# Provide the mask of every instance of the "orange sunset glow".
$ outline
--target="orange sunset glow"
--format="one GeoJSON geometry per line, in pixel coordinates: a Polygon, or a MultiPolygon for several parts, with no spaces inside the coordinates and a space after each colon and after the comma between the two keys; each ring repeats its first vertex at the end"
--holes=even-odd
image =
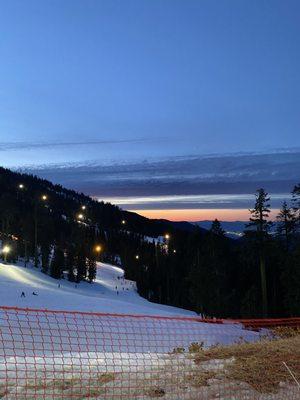
{"type": "MultiPolygon", "coordinates": [[[[210,220],[217,219],[225,221],[235,221],[239,220],[243,221],[248,220],[250,215],[249,210],[245,209],[150,209],[148,210],[130,210],[148,218],[155,219],[168,219],[174,221],[193,221],[210,220]]],[[[275,219],[280,209],[273,209],[270,215],[271,219],[275,219]]]]}

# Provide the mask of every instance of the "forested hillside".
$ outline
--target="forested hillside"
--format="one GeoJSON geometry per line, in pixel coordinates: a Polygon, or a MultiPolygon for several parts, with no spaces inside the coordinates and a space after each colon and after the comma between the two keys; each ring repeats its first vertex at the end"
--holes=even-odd
{"type": "Polygon", "coordinates": [[[2,244],[2,258],[7,262],[19,259],[26,264],[30,260],[46,274],[59,279],[65,270],[65,278],[74,281],[88,280],[92,283],[95,276],[95,263],[96,259],[121,264],[128,279],[136,280],[140,294],[150,300],[195,310],[207,316],[238,317],[298,315],[300,311],[300,241],[297,232],[299,226],[300,186],[294,187],[291,207],[284,203],[278,219],[278,229],[275,235],[269,233],[269,197],[262,188],[256,193],[255,206],[251,213],[250,229],[241,240],[235,241],[226,237],[218,221],[214,221],[210,230],[206,231],[187,223],[178,224],[167,221],[150,220],[133,213],[126,212],[113,205],[95,201],[89,197],[30,175],[21,174],[0,168],[0,228],[2,244]]]}

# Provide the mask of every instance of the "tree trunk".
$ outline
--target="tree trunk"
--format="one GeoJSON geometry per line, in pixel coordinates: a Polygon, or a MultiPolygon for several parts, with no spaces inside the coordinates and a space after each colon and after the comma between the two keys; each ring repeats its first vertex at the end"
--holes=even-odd
{"type": "Polygon", "coordinates": [[[260,268],[261,280],[262,300],[262,309],[263,317],[267,317],[268,313],[268,305],[267,292],[266,275],[266,271],[265,258],[263,253],[261,250],[260,257],[260,268]]]}
{"type": "Polygon", "coordinates": [[[34,214],[34,266],[37,267],[38,267],[39,262],[38,257],[38,246],[37,241],[38,231],[37,233],[38,228],[38,224],[37,217],[38,219],[37,212],[37,203],[35,203],[34,214]]]}

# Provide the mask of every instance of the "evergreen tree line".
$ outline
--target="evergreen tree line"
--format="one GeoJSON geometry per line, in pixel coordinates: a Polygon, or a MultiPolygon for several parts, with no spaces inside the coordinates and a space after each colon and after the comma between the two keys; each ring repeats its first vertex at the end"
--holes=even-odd
{"type": "Polygon", "coordinates": [[[126,277],[136,281],[139,293],[149,300],[196,310],[204,316],[229,317],[282,316],[300,315],[300,241],[299,237],[300,215],[300,184],[294,188],[291,207],[284,203],[278,216],[276,234],[270,233],[270,198],[263,188],[256,192],[254,208],[250,210],[249,224],[242,239],[234,240],[228,238],[217,220],[213,222],[209,231],[191,225],[181,230],[166,222],[149,220],[136,214],[123,211],[112,205],[95,201],[89,197],[63,188],[36,177],[0,169],[0,240],[12,250],[4,256],[8,262],[22,259],[25,265],[30,259],[37,268],[57,279],[65,278],[78,283],[84,279],[92,283],[96,275],[96,260],[118,263],[125,269],[126,277]],[[163,240],[149,239],[169,233],[163,240]]]}
{"type": "Polygon", "coordinates": [[[205,315],[236,317],[298,316],[300,311],[300,185],[296,185],[292,192],[291,207],[285,201],[276,219],[275,230],[270,231],[274,223],[270,221],[270,198],[263,188],[256,191],[254,208],[250,210],[250,219],[242,239],[233,242],[226,238],[220,224],[217,220],[213,222],[210,232],[203,238],[199,238],[193,246],[195,250],[191,255],[190,261],[192,267],[187,277],[190,283],[190,292],[191,300],[197,310],[205,315]]]}

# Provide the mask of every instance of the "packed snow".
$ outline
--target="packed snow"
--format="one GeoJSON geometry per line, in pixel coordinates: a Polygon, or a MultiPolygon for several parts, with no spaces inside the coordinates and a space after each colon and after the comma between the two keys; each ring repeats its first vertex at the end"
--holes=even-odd
{"type": "Polygon", "coordinates": [[[78,398],[83,399],[90,397],[92,391],[95,399],[109,399],[117,397],[127,399],[137,398],[150,399],[157,389],[155,385],[163,385],[170,394],[166,399],[197,399],[198,390],[185,380],[196,371],[197,367],[186,352],[192,343],[209,346],[219,343],[228,344],[238,341],[242,338],[253,341],[259,339],[259,333],[245,330],[241,325],[233,323],[220,324],[199,322],[193,312],[149,302],[138,295],[135,282],[125,279],[123,270],[118,267],[98,262],[97,269],[97,277],[94,283],[83,282],[79,284],[68,282],[65,278],[58,281],[44,274],[32,266],[26,268],[20,265],[0,264],[0,395],[5,400],[13,400],[17,396],[40,399],[66,398],[75,392],[78,398]],[[76,313],[54,313],[50,311],[27,311],[26,308],[74,311],[76,313]],[[6,310],[3,306],[10,306],[23,308],[19,310],[6,310]],[[106,313],[110,315],[81,313],[75,311],[106,313]],[[111,315],[115,313],[132,315],[111,315]],[[154,319],[151,315],[160,316],[154,319]]]}
{"type": "Polygon", "coordinates": [[[135,282],[128,280],[124,278],[124,270],[118,267],[103,263],[97,263],[97,278],[92,284],[85,282],[76,283],[70,282],[66,279],[56,280],[41,272],[36,268],[30,265],[26,268],[21,265],[4,264],[0,262],[0,305],[59,310],[72,310],[111,313],[119,313],[153,315],[182,315],[191,316],[196,314],[194,312],[174,307],[152,303],[138,295],[135,282]],[[23,291],[26,297],[20,297],[23,291]],[[33,295],[33,291],[37,296],[33,295]]]}
{"type": "MultiPolygon", "coordinates": [[[[184,319],[197,316],[194,312],[174,307],[149,302],[138,294],[135,282],[125,279],[123,269],[115,266],[98,262],[97,267],[97,276],[94,283],[82,282],[78,283],[70,282],[66,279],[56,280],[43,273],[31,265],[26,268],[22,265],[0,264],[0,306],[6,306],[32,309],[70,311],[89,312],[109,314],[120,314],[168,317],[178,317],[178,320],[146,319],[142,324],[137,320],[129,316],[129,322],[121,316],[117,324],[125,330],[128,323],[136,330],[136,334],[139,340],[158,331],[161,339],[165,335],[169,336],[167,346],[159,346],[160,351],[170,351],[170,347],[188,346],[191,342],[202,341],[207,347],[216,343],[228,344],[242,337],[248,340],[255,340],[257,333],[245,330],[240,324],[232,323],[217,324],[213,323],[202,323],[197,319],[184,319]]],[[[152,352],[152,347],[143,343],[144,350],[152,352]]],[[[111,331],[110,341],[115,338],[111,331]]],[[[63,323],[59,320],[54,323],[63,323]]],[[[120,340],[118,334],[116,340],[120,340]]],[[[106,351],[105,347],[100,350],[106,351]]]]}

